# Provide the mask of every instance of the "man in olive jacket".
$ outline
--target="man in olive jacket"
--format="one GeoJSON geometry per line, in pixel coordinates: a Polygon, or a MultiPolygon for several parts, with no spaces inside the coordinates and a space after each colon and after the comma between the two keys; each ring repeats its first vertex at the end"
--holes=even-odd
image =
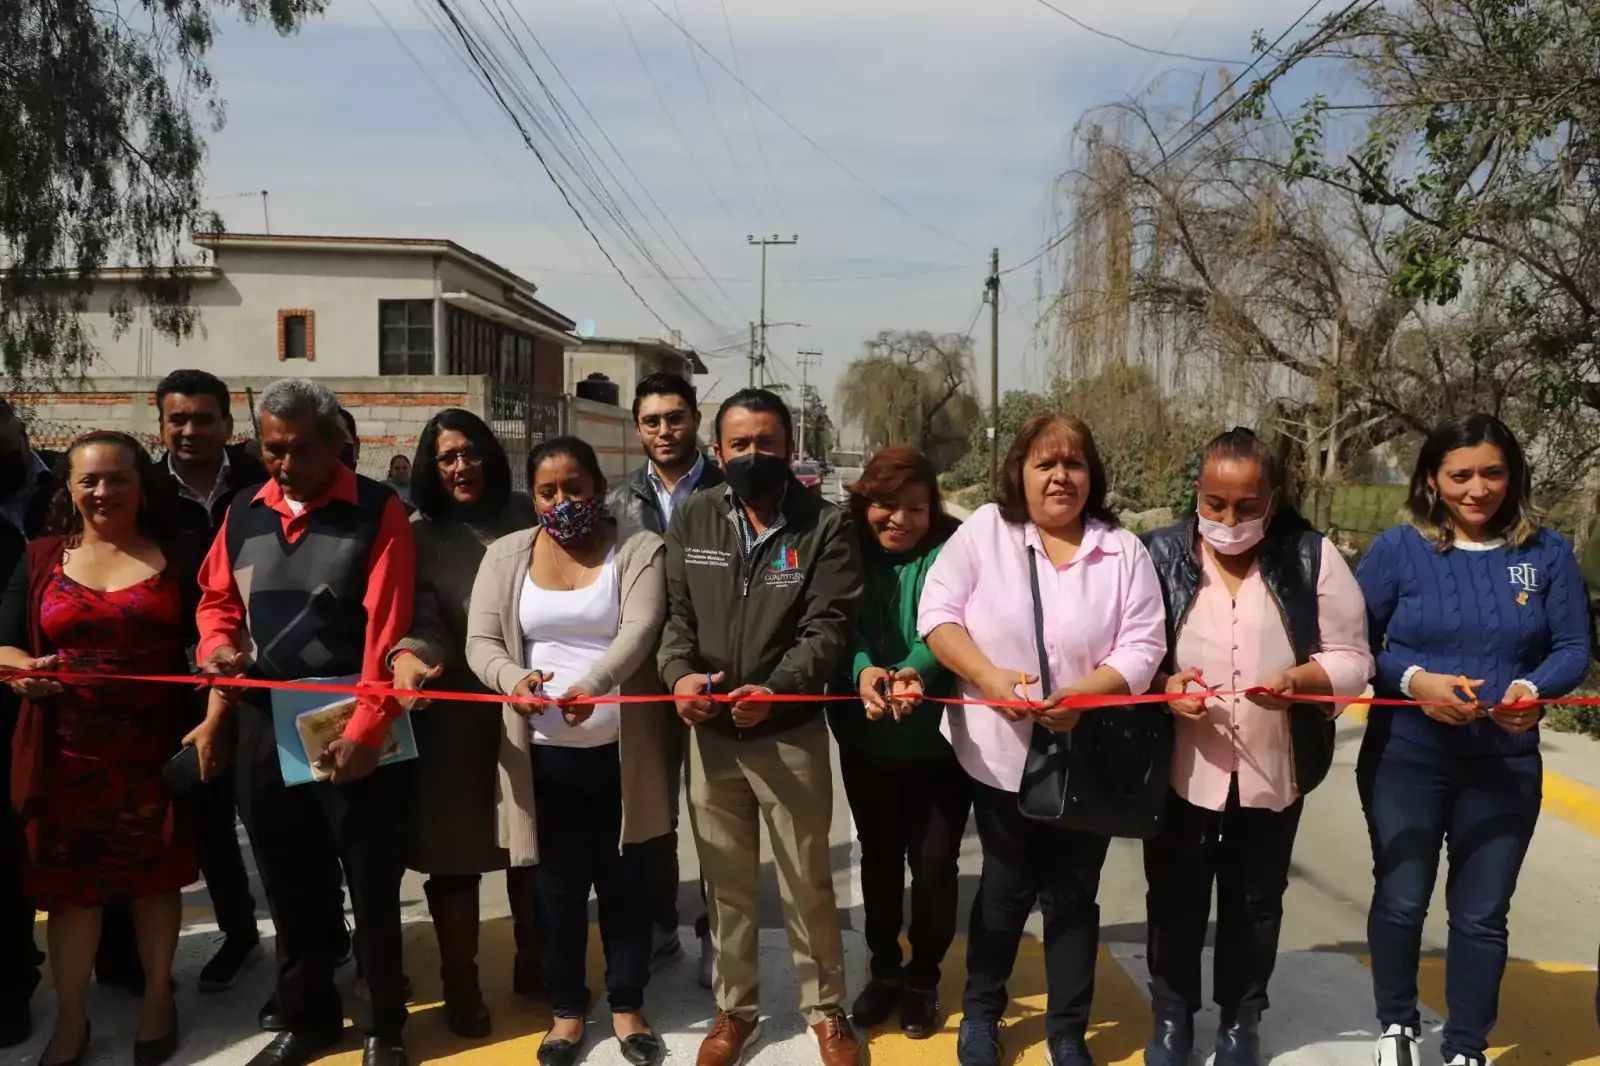
{"type": "Polygon", "coordinates": [[[708,896],[719,1017],[700,1049],[697,1066],[735,1066],[755,1039],[759,1009],[757,907],[760,823],[764,815],[771,829],[803,1014],[817,1037],[823,1066],[852,1066],[860,1051],[844,1014],[843,952],[830,870],[829,840],[833,790],[828,732],[818,702],[771,702],[768,695],[818,695],[848,654],[864,579],[856,539],[846,514],[795,482],[788,467],[794,437],[789,410],[773,392],[749,388],[725,400],[715,420],[716,450],[728,485],[694,494],[679,504],[666,533],[668,615],[659,656],[662,678],[675,694],[679,715],[691,726],[689,808],[708,896]],[[708,700],[710,692],[728,693],[728,703],[708,700]]]}

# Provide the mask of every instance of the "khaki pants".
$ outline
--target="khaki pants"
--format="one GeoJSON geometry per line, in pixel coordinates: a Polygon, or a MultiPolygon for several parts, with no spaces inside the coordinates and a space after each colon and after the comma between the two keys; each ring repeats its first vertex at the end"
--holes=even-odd
{"type": "Polygon", "coordinates": [[[823,717],[791,731],[749,742],[737,741],[700,727],[690,730],[690,815],[708,895],[710,930],[716,960],[715,995],[719,1009],[745,1019],[755,1019],[759,1011],[758,933],[759,823],[765,819],[778,872],[784,917],[800,993],[800,1011],[810,1026],[841,1008],[845,992],[842,942],[832,881],[828,835],[832,816],[832,778],[828,735],[823,717]]]}

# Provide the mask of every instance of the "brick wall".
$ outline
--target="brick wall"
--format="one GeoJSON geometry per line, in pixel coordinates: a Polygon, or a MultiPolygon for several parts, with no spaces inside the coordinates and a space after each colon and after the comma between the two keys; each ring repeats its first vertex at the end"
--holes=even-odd
{"type": "MultiPolygon", "coordinates": [[[[379,479],[387,475],[389,460],[396,454],[413,455],[421,428],[442,407],[461,407],[485,416],[489,381],[483,376],[387,376],[316,379],[334,391],[355,419],[361,441],[360,472],[379,479]]],[[[153,400],[157,379],[122,378],[90,380],[83,391],[15,392],[6,395],[26,420],[32,442],[39,448],[60,448],[81,434],[98,428],[125,431],[142,440],[153,451],[160,451],[159,416],[153,400]]],[[[251,403],[276,377],[236,379],[230,382],[236,439],[252,437],[251,403]]]]}

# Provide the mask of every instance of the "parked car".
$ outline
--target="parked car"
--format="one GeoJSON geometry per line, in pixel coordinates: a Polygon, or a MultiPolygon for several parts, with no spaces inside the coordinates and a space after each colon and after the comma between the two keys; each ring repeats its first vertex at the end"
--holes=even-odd
{"type": "Polygon", "coordinates": [[[792,463],[792,471],[796,479],[805,487],[820,490],[822,477],[822,473],[817,464],[810,462],[798,462],[792,463]]]}

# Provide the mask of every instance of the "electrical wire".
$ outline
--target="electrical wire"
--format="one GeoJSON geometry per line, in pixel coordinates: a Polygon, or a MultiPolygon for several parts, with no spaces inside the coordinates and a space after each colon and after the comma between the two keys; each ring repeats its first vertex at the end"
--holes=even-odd
{"type": "MultiPolygon", "coordinates": [[[[593,125],[649,203],[661,217],[668,229],[689,254],[702,273],[700,280],[709,280],[710,272],[693,248],[679,231],[613,141],[542,42],[513,2],[511,6],[519,22],[593,125]]],[[[624,194],[664,245],[668,243],[665,239],[633,201],[631,196],[623,189],[624,194]]],[[[738,309],[731,296],[719,283],[712,281],[730,309],[737,313],[738,309]]],[[[499,9],[501,0],[489,0],[499,9]]],[[[679,258],[679,266],[685,266],[679,258]]]]}
{"type": "MultiPolygon", "coordinates": [[[[448,25],[433,18],[435,28],[466,49],[465,61],[473,75],[510,118],[563,197],[617,273],[657,320],[667,325],[620,266],[584,211],[585,204],[598,224],[608,227],[619,238],[622,248],[645,271],[660,279],[674,298],[690,312],[718,330],[726,329],[677,284],[675,277],[686,277],[699,284],[708,273],[699,262],[703,275],[694,275],[667,243],[668,251],[683,270],[682,276],[667,270],[630,219],[630,207],[659,240],[667,241],[602,158],[532,60],[498,0],[478,0],[479,5],[531,75],[545,104],[540,104],[482,28],[452,0],[434,0],[448,25]]],[[[649,201],[649,192],[552,59],[551,66],[649,201]]],[[[548,60],[549,55],[524,21],[523,27],[548,60]]],[[[668,226],[676,232],[669,217],[652,201],[668,226]]],[[[692,247],[677,234],[693,260],[697,258],[692,247]]],[[[723,289],[723,298],[733,307],[732,299],[723,289]]]]}
{"type": "MultiPolygon", "coordinates": [[[[479,131],[469,121],[456,103],[385,16],[374,0],[366,0],[369,8],[439,97],[456,120],[489,159],[517,191],[542,224],[577,256],[578,250],[540,204],[532,198],[511,167],[492,149],[479,131]]],[[[256,197],[259,193],[245,194],[256,197]]]]}
{"type": "Polygon", "coordinates": [[[645,0],[695,47],[744,89],[752,99],[779,120],[782,124],[855,182],[912,222],[934,234],[970,250],[977,250],[973,246],[946,232],[916,215],[893,198],[872,184],[830,152],[817,141],[784,115],[732,70],[676,20],[655,0],[645,0]]]}
{"type": "MultiPolygon", "coordinates": [[[[1341,23],[1359,6],[1365,5],[1363,12],[1377,4],[1379,0],[1351,0],[1308,40],[1296,46],[1270,71],[1259,80],[1269,86],[1286,73],[1317,45],[1330,29],[1341,23]]],[[[1241,82],[1325,1],[1313,0],[1311,6],[1268,46],[1260,51],[1248,67],[1193,114],[1170,139],[1175,140],[1241,82]]],[[[1237,97],[1176,148],[1157,142],[1157,153],[1161,158],[1137,180],[1147,181],[1162,169],[1168,161],[1181,155],[1228,119],[1249,97],[1245,94],[1237,97]]],[[[1027,259],[1000,272],[1004,275],[1026,268],[1058,248],[1078,232],[1087,221],[1081,212],[1074,221],[1027,259]]]]}
{"type": "MultiPolygon", "coordinates": [[[[545,156],[536,144],[519,117],[496,85],[491,82],[488,87],[501,108],[516,126],[526,145],[534,155],[570,210],[615,272],[642,306],[665,330],[672,328],[645,298],[634,283],[619,266],[582,213],[573,202],[565,187],[557,178],[545,156]]],[[[474,49],[455,13],[444,0],[434,0],[455,27],[469,51],[474,49]]]]}
{"type": "Polygon", "coordinates": [[[1085,22],[1047,0],[1035,0],[1035,2],[1060,16],[1079,28],[1097,36],[1123,45],[1140,52],[1156,56],[1214,64],[1236,64],[1244,61],[1193,55],[1148,47],[1096,27],[1085,22]]]}
{"type": "MultiPolygon", "coordinates": [[[[785,220],[786,228],[793,228],[787,225],[787,213],[783,208],[782,199],[773,175],[758,126],[755,120],[749,92],[747,87],[744,99],[747,116],[756,148],[774,203],[780,216],[785,220]]],[[[735,71],[741,84],[745,84],[741,60],[732,27],[726,0],[720,0],[721,12],[735,71]]]]}
{"type": "Polygon", "coordinates": [[[736,229],[741,228],[730,207],[720,194],[706,169],[702,164],[668,104],[658,83],[617,0],[613,0],[614,8],[632,49],[670,125],[711,196],[736,229]]]}
{"type": "MultiPolygon", "coordinates": [[[[745,176],[743,168],[733,148],[726,129],[721,119],[703,70],[694,39],[685,32],[685,45],[720,139],[736,175],[757,218],[759,218],[760,209],[755,200],[753,189],[745,176]]],[[[679,0],[673,0],[673,8],[679,22],[684,20],[679,0]]],[[[766,226],[756,225],[753,230],[764,230],[766,226]]]]}

